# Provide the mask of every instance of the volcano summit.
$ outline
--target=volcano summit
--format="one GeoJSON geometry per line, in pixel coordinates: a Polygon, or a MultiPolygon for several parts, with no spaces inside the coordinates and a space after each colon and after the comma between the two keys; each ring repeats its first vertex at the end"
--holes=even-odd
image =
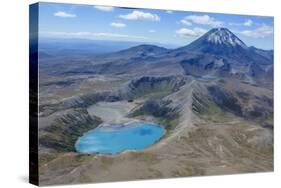
{"type": "MultiPolygon", "coordinates": [[[[116,51],[96,54],[88,51],[72,51],[50,48],[44,48],[39,52],[46,55],[40,56],[39,107],[39,161],[40,184],[45,185],[67,183],[101,182],[108,181],[187,176],[210,175],[273,171],[273,51],[248,46],[227,28],[214,28],[186,46],[174,49],[169,49],[155,45],[142,44],[116,51]],[[129,127],[137,122],[145,122],[156,126],[161,132],[153,132],[149,129],[129,127]],[[121,130],[126,130],[124,135],[121,130]]],[[[43,47],[51,44],[42,44],[43,47]]]]}

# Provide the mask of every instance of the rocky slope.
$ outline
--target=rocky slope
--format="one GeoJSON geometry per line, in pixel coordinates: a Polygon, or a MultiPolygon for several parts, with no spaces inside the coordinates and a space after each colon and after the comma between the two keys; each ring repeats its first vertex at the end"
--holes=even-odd
{"type": "MultiPolygon", "coordinates": [[[[243,42],[227,29],[222,28],[211,30],[203,36],[189,45],[175,50],[170,50],[148,45],[142,45],[108,55],[102,59],[95,58],[93,62],[69,67],[51,75],[61,78],[59,82],[55,79],[49,81],[47,85],[39,85],[46,90],[40,96],[47,95],[46,100],[40,104],[40,129],[39,133],[40,151],[40,185],[95,182],[155,178],[163,178],[185,176],[226,174],[273,171],[273,53],[246,46],[243,42]],[[165,136],[158,142],[152,146],[142,151],[127,151],[117,155],[81,154],[75,152],[74,143],[79,136],[102,123],[102,119],[93,113],[103,108],[109,108],[113,103],[118,106],[110,109],[112,113],[125,105],[128,109],[118,114],[118,118],[150,121],[163,125],[167,130],[165,136]],[[52,99],[54,89],[61,98],[52,99]],[[65,81],[61,77],[67,76],[72,82],[65,81]],[[80,87],[88,84],[86,92],[80,87]]],[[[41,80],[46,79],[46,75],[42,74],[41,80]]],[[[103,113],[101,118],[106,119],[103,113]]]]}
{"type": "MultiPolygon", "coordinates": [[[[269,79],[273,65],[273,51],[267,50],[263,50],[248,46],[229,30],[225,28],[214,28],[195,41],[188,45],[177,49],[169,50],[159,47],[151,45],[142,45],[111,54],[109,54],[99,59],[96,59],[92,66],[87,67],[87,70],[92,73],[99,74],[131,75],[132,77],[141,76],[146,76],[155,75],[159,76],[172,75],[182,75],[186,74],[195,76],[204,75],[232,76],[252,83],[256,82],[260,84],[269,84],[270,79],[269,79]]],[[[79,69],[72,71],[76,72],[83,71],[79,69]]]]}
{"type": "MultiPolygon", "coordinates": [[[[63,152],[48,160],[41,169],[42,184],[90,182],[111,181],[150,178],[161,178],[184,176],[207,175],[265,171],[270,171],[273,167],[273,135],[272,130],[273,126],[272,117],[272,98],[265,99],[270,90],[243,83],[239,80],[227,79],[221,80],[203,81],[188,77],[180,77],[175,80],[184,80],[184,84],[172,91],[154,98],[146,96],[138,103],[138,107],[133,109],[128,116],[138,119],[149,119],[166,127],[167,133],[158,143],[149,148],[142,151],[128,151],[115,156],[105,155],[83,155],[75,153],[63,152]],[[122,173],[117,173],[122,168],[122,173]]],[[[145,91],[151,94],[156,93],[165,86],[153,87],[153,84],[163,79],[168,87],[167,78],[155,78],[151,77],[130,82],[126,87],[131,87],[125,91],[134,93],[135,90],[145,91]]],[[[69,124],[68,120],[60,117],[59,121],[69,124]]],[[[66,115],[74,122],[71,115],[66,115]]],[[[50,130],[57,130],[56,126],[50,130]]],[[[86,115],[85,122],[89,121],[86,115]]],[[[69,132],[64,129],[64,133],[69,132]]]]}

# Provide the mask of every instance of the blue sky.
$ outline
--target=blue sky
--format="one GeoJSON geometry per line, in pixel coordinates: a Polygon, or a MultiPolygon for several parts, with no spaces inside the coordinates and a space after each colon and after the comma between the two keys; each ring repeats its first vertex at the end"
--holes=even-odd
{"type": "Polygon", "coordinates": [[[234,33],[249,46],[253,46],[264,49],[273,49],[273,17],[250,16],[227,14],[220,14],[196,12],[159,10],[149,9],[134,9],[86,5],[63,4],[53,3],[40,3],[39,10],[39,37],[76,38],[100,40],[134,41],[146,43],[159,44],[164,44],[174,46],[181,46],[186,45],[195,40],[209,30],[216,27],[225,27],[229,29],[234,33]]]}

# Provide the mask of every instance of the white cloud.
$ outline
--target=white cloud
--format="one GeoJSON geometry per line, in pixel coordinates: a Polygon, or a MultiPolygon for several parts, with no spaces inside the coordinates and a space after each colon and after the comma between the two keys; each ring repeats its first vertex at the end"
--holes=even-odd
{"type": "Polygon", "coordinates": [[[126,27],[126,24],[122,23],[112,22],[110,25],[113,27],[118,28],[122,28],[126,27]]]}
{"type": "Polygon", "coordinates": [[[263,38],[269,36],[273,34],[274,30],[272,26],[264,25],[262,26],[257,28],[253,30],[248,30],[240,31],[239,33],[246,36],[256,38],[263,38]]]}
{"type": "Polygon", "coordinates": [[[239,23],[235,23],[231,22],[227,24],[230,26],[240,26],[244,24],[239,23]]]}
{"type": "Polygon", "coordinates": [[[196,28],[190,29],[186,28],[182,28],[178,30],[177,29],[176,34],[182,37],[198,37],[202,35],[207,32],[207,30],[200,28],[196,28]]]}
{"type": "Polygon", "coordinates": [[[156,31],[157,30],[152,29],[148,31],[151,33],[155,33],[156,31]]]}
{"type": "Polygon", "coordinates": [[[253,21],[249,19],[247,20],[242,24],[245,26],[252,26],[253,25],[253,21]]]}
{"type": "Polygon", "coordinates": [[[189,15],[191,16],[186,16],[183,20],[194,23],[204,25],[209,25],[213,27],[218,27],[223,25],[223,22],[215,19],[216,18],[211,17],[208,15],[201,15],[203,16],[195,15],[189,15]]]}
{"type": "Polygon", "coordinates": [[[182,24],[187,26],[191,26],[193,24],[191,22],[184,19],[180,20],[180,24],[181,22],[182,24]]]}
{"type": "Polygon", "coordinates": [[[91,39],[101,37],[103,37],[115,39],[135,39],[133,40],[142,39],[147,39],[146,37],[142,36],[130,35],[114,33],[105,33],[101,32],[97,33],[93,32],[55,32],[43,31],[40,35],[50,36],[54,36],[68,38],[78,38],[91,39]]]}
{"type": "Polygon", "coordinates": [[[234,23],[232,22],[228,23],[228,25],[233,26],[245,26],[249,27],[255,24],[255,25],[259,25],[256,23],[254,23],[251,19],[247,19],[249,20],[244,20],[246,21],[238,23],[234,23]]]}
{"type": "Polygon", "coordinates": [[[100,36],[107,37],[116,38],[120,38],[135,39],[146,39],[146,37],[133,35],[120,34],[114,33],[92,33],[93,36],[100,36]]]}
{"type": "Polygon", "coordinates": [[[55,12],[54,15],[55,16],[65,18],[73,18],[77,16],[75,14],[71,14],[63,11],[57,11],[59,12],[55,12]]]}
{"type": "Polygon", "coordinates": [[[109,12],[113,11],[114,9],[114,7],[108,6],[94,6],[94,8],[95,8],[102,11],[109,12]]]}
{"type": "Polygon", "coordinates": [[[147,12],[143,12],[138,10],[134,10],[134,11],[128,14],[124,15],[119,15],[120,18],[130,20],[141,20],[156,21],[160,21],[160,17],[156,14],[149,13],[147,12]]]}
{"type": "Polygon", "coordinates": [[[174,12],[170,10],[167,10],[166,13],[168,14],[172,14],[174,12]]]}

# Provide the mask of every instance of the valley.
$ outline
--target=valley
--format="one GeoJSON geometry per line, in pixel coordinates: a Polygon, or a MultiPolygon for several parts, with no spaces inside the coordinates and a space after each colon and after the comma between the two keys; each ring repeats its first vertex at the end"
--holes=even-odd
{"type": "Polygon", "coordinates": [[[130,48],[115,52],[87,56],[74,54],[75,58],[65,58],[53,56],[41,57],[39,64],[40,69],[39,84],[39,169],[41,185],[86,183],[93,182],[122,181],[141,179],[166,178],[176,177],[229,174],[273,171],[273,51],[261,50],[253,47],[249,47],[229,30],[225,28],[214,28],[189,45],[175,49],[168,49],[149,44],[135,46],[130,48]],[[127,150],[117,154],[101,154],[97,153],[87,154],[77,152],[74,146],[77,139],[89,131],[103,124],[124,124],[131,121],[143,121],[161,125],[166,131],[159,141],[142,150],[127,150]]]}

